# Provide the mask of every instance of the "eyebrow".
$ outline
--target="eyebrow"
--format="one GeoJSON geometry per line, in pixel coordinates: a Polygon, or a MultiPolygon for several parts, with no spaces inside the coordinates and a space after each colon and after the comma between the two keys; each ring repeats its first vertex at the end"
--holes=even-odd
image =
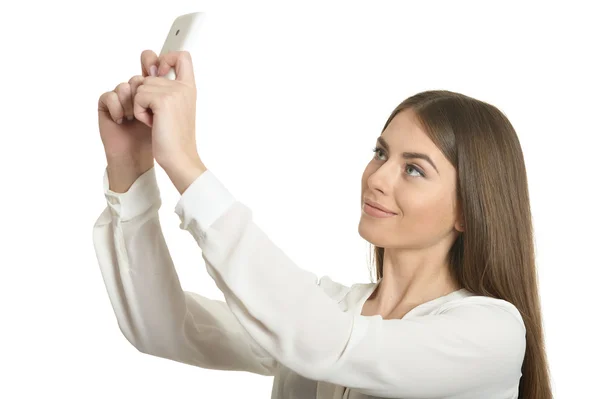
{"type": "MultiPolygon", "coordinates": [[[[439,175],[439,171],[434,163],[428,155],[422,153],[412,152],[403,152],[401,156],[405,159],[422,159],[430,163],[439,175]]],[[[376,141],[387,151],[390,152],[390,148],[388,144],[383,137],[379,136],[376,141]]]]}

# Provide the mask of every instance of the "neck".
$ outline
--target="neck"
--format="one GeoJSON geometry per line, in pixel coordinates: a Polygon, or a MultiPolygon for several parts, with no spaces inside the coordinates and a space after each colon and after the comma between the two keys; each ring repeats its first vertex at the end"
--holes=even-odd
{"type": "Polygon", "coordinates": [[[424,257],[414,253],[395,253],[386,249],[383,264],[383,276],[378,286],[369,299],[371,307],[379,314],[386,315],[405,312],[421,304],[446,295],[461,288],[459,284],[451,276],[449,264],[446,260],[446,256],[440,257],[436,260],[434,255],[430,252],[424,257]]]}

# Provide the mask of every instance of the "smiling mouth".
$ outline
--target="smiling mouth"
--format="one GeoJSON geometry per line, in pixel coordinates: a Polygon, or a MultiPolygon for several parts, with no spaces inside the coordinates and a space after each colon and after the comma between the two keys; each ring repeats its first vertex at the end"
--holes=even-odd
{"type": "Polygon", "coordinates": [[[381,218],[396,216],[396,214],[383,211],[370,205],[366,203],[363,203],[363,212],[370,216],[381,218]]]}

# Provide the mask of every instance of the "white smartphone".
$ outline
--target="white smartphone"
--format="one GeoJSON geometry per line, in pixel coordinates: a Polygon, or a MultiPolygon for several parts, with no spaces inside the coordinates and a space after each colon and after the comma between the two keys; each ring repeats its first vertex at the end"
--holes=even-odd
{"type": "MultiPolygon", "coordinates": [[[[196,46],[198,42],[199,32],[205,17],[205,12],[195,12],[178,16],[172,24],[159,55],[159,56],[172,51],[188,51],[193,55],[196,46]]],[[[175,68],[171,68],[167,74],[163,76],[172,80],[176,79],[175,68]]]]}

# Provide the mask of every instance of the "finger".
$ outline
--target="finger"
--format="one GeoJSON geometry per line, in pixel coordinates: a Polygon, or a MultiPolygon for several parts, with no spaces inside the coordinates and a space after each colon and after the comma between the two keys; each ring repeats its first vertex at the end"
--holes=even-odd
{"type": "Polygon", "coordinates": [[[163,54],[158,58],[158,76],[166,75],[171,67],[174,68],[177,81],[183,81],[193,85],[195,85],[195,80],[191,55],[188,51],[174,51],[163,54]]]}
{"type": "Polygon", "coordinates": [[[124,116],[129,120],[133,120],[133,111],[131,89],[130,84],[123,82],[116,86],[114,90],[116,93],[123,109],[124,116]]]}
{"type": "Polygon", "coordinates": [[[135,75],[128,82],[131,88],[131,92],[132,98],[131,97],[132,106],[133,108],[133,97],[137,91],[138,87],[143,83],[145,79],[143,76],[139,75],[135,75]]]}
{"type": "Polygon", "coordinates": [[[135,95],[140,93],[149,94],[155,97],[151,100],[151,104],[147,103],[143,104],[148,108],[149,108],[154,114],[161,102],[159,101],[163,94],[170,95],[173,93],[173,89],[171,85],[169,80],[164,79],[160,77],[147,77],[143,78],[143,82],[137,87],[135,95]],[[156,83],[155,84],[149,83],[148,85],[148,81],[156,83]]]}
{"type": "Polygon", "coordinates": [[[157,109],[159,96],[157,94],[163,93],[168,94],[173,92],[170,81],[159,77],[149,76],[145,77],[137,76],[131,79],[133,88],[132,92],[133,100],[133,114],[135,118],[150,127],[152,127],[154,111],[157,109]]]}
{"type": "Polygon", "coordinates": [[[137,76],[133,76],[129,81],[129,83],[131,90],[131,96],[129,100],[131,105],[131,114],[135,118],[134,112],[133,110],[134,98],[137,92],[138,92],[138,88],[143,84],[145,78],[144,77],[140,75],[135,75],[137,76]]]}
{"type": "Polygon", "coordinates": [[[156,98],[156,95],[146,90],[143,85],[141,85],[134,96],[133,105],[133,113],[136,119],[137,119],[149,127],[152,127],[153,121],[153,114],[152,109],[154,106],[153,100],[156,98]]]}
{"type": "Polygon", "coordinates": [[[98,104],[98,111],[106,113],[108,112],[112,120],[116,122],[116,123],[123,118],[124,113],[118,96],[115,91],[110,91],[102,94],[99,99],[98,104]]]}
{"type": "Polygon", "coordinates": [[[152,50],[144,50],[141,54],[141,59],[142,73],[143,77],[151,76],[151,65],[158,67],[159,64],[158,57],[152,50]]]}

